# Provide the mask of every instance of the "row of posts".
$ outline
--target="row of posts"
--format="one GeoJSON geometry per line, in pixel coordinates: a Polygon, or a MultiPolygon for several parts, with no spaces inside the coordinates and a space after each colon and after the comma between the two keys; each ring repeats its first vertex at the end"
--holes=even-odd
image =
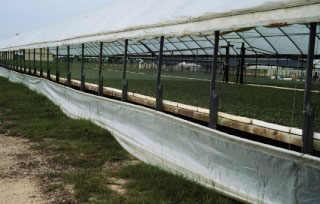
{"type": "MultiPolygon", "coordinates": [[[[304,95],[303,116],[303,132],[302,153],[313,154],[314,110],[311,105],[311,92],[312,74],[316,29],[317,23],[311,23],[310,26],[307,73],[307,76],[304,95]]],[[[214,51],[212,63],[210,90],[210,104],[209,123],[209,127],[213,129],[217,129],[218,123],[218,94],[216,90],[215,83],[217,72],[217,63],[220,32],[215,30],[215,36],[214,51]]],[[[161,85],[161,72],[163,61],[163,56],[164,36],[161,36],[160,41],[160,50],[158,58],[158,64],[156,86],[156,111],[162,111],[163,88],[161,85]]],[[[11,51],[12,52],[14,64],[8,63],[10,56],[10,50],[1,53],[1,65],[9,69],[11,69],[26,73],[26,61],[24,58],[23,66],[20,58],[20,66],[18,66],[18,59],[16,56],[16,51],[11,51]]],[[[124,52],[122,84],[122,101],[127,102],[128,83],[126,76],[128,40],[125,40],[124,52]]],[[[103,77],[101,73],[102,67],[102,62],[103,42],[100,43],[99,64],[99,70],[98,81],[99,85],[98,92],[98,96],[103,96],[103,77]]],[[[84,51],[85,47],[82,43],[81,50],[81,85],[80,90],[85,92],[84,56],[84,51]]],[[[226,49],[226,60],[224,76],[224,80],[228,83],[229,59],[229,53],[230,43],[228,43],[226,49]]],[[[69,60],[70,52],[70,46],[67,46],[67,86],[71,86],[70,58],[69,60]]],[[[240,75],[240,83],[243,83],[243,72],[245,52],[244,43],[243,43],[241,48],[240,75]]],[[[59,68],[58,63],[59,47],[56,47],[56,82],[59,83],[59,68]]],[[[47,79],[50,79],[49,52],[49,48],[47,48],[47,79]]],[[[34,48],[33,57],[33,74],[36,75],[36,51],[34,48]]],[[[43,77],[42,54],[42,49],[40,49],[40,77],[43,77]]],[[[29,65],[28,63],[29,70],[29,74],[32,74],[31,59],[31,52],[29,48],[29,65]]],[[[23,57],[25,55],[26,50],[23,50],[23,57]]]]}

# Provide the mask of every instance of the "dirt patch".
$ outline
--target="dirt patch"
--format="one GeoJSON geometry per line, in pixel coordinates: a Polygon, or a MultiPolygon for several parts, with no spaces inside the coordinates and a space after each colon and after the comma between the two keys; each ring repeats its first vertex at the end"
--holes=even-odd
{"type": "Polygon", "coordinates": [[[57,170],[49,165],[45,156],[39,152],[31,148],[32,143],[25,139],[17,137],[12,137],[0,134],[0,203],[12,204],[27,203],[54,203],[63,201],[66,198],[59,195],[43,195],[43,188],[45,188],[45,181],[40,179],[39,175],[46,173],[56,172],[57,170]]]}
{"type": "Polygon", "coordinates": [[[113,171],[116,171],[126,166],[133,165],[135,165],[140,163],[142,162],[134,158],[130,158],[130,159],[118,161],[109,162],[105,162],[103,166],[102,167],[102,168],[113,171]]]}
{"type": "MultiPolygon", "coordinates": [[[[130,158],[126,160],[124,160],[113,162],[105,162],[102,168],[106,169],[110,171],[116,171],[122,168],[127,166],[134,165],[141,163],[142,162],[134,158],[130,158]]],[[[121,178],[113,177],[112,176],[109,180],[109,182],[108,187],[114,191],[115,191],[122,195],[125,195],[126,191],[125,186],[129,181],[129,180],[121,178]]]]}
{"type": "Polygon", "coordinates": [[[110,178],[110,184],[108,185],[112,190],[117,192],[122,195],[124,195],[126,193],[125,184],[129,183],[128,182],[128,180],[120,178],[119,178],[114,177],[110,178]]]}

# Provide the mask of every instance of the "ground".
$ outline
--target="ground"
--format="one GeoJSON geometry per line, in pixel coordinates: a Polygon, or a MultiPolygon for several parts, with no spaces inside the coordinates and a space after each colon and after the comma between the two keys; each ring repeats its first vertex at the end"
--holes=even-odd
{"type": "Polygon", "coordinates": [[[0,203],[14,204],[27,203],[35,203],[39,204],[50,203],[54,199],[50,199],[41,192],[42,181],[37,176],[45,172],[52,171],[43,155],[36,151],[30,148],[31,143],[26,139],[15,137],[11,137],[0,133],[0,203]]]}

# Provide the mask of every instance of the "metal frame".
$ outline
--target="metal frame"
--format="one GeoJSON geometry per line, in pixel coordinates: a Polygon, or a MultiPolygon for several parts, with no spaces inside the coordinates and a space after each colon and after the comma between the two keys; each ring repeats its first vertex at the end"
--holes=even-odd
{"type": "Polygon", "coordinates": [[[215,89],[215,83],[217,71],[217,61],[218,57],[219,41],[220,31],[215,31],[215,35],[214,52],[212,64],[211,76],[210,87],[210,104],[209,123],[209,127],[213,129],[217,129],[218,121],[218,95],[215,89]]]}
{"type": "Polygon", "coordinates": [[[126,76],[127,60],[128,44],[128,39],[126,39],[125,42],[124,50],[123,67],[122,85],[122,101],[125,102],[127,101],[128,83],[127,79],[126,81],[126,76]]]}
{"type": "Polygon", "coordinates": [[[308,154],[312,155],[313,151],[313,139],[314,131],[313,133],[314,127],[314,112],[315,112],[311,105],[311,93],[312,79],[313,63],[313,59],[315,46],[315,42],[317,23],[311,23],[310,25],[309,46],[308,51],[307,72],[304,95],[303,114],[303,125],[302,146],[302,153],[308,154]]]}
{"type": "Polygon", "coordinates": [[[164,40],[164,36],[161,36],[160,41],[160,49],[158,63],[157,77],[156,84],[156,111],[162,111],[162,107],[163,93],[163,88],[160,83],[161,77],[161,72],[163,60],[163,54],[164,40]]]}
{"type": "Polygon", "coordinates": [[[84,52],[85,46],[84,48],[84,43],[82,43],[81,48],[81,85],[80,90],[84,92],[85,90],[85,81],[84,66],[84,52]]]}

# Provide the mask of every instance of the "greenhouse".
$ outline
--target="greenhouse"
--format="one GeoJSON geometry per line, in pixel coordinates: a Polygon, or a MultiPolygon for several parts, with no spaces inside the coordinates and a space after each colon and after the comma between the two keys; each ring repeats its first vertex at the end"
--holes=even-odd
{"type": "Polygon", "coordinates": [[[159,0],[144,1],[136,0],[115,0],[100,7],[0,42],[1,76],[23,84],[46,96],[60,107],[70,117],[87,119],[109,130],[125,149],[140,160],[180,173],[237,200],[248,202],[274,203],[293,202],[319,202],[320,196],[317,185],[320,180],[320,70],[319,66],[320,54],[320,0],[277,0],[237,1],[233,0],[215,1],[203,0],[199,1],[183,0],[179,1],[159,0]],[[283,169],[278,175],[275,169],[283,169]]]}

